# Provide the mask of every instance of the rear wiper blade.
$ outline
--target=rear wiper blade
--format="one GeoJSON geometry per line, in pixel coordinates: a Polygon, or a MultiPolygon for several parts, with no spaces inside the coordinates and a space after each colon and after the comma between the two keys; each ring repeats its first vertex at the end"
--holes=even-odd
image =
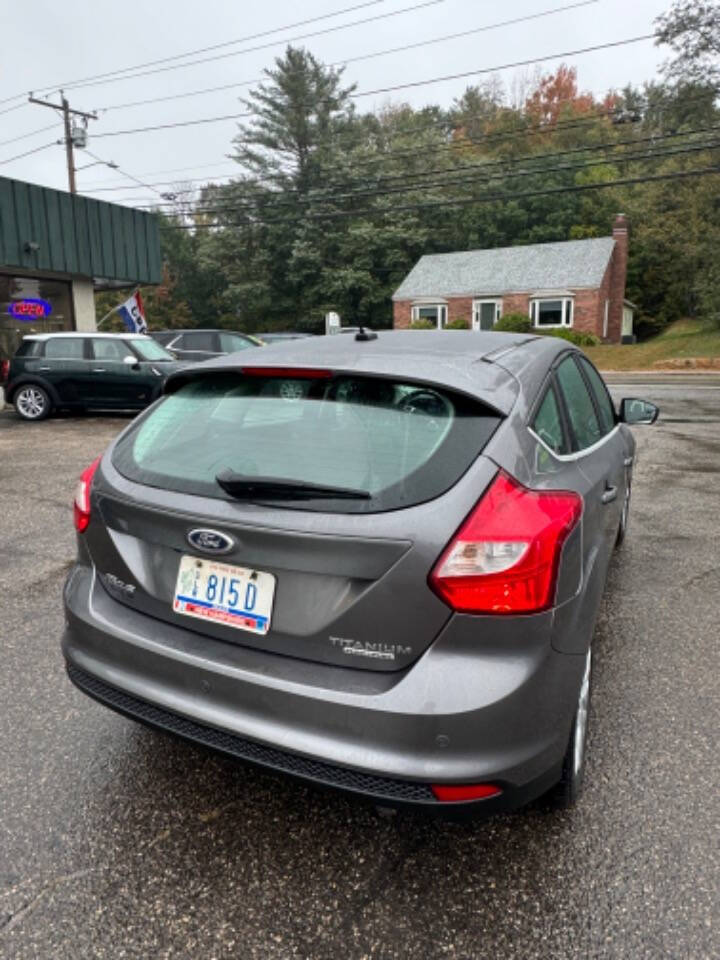
{"type": "Polygon", "coordinates": [[[240,499],[249,499],[255,497],[274,499],[371,499],[371,492],[363,490],[330,486],[276,477],[246,476],[227,469],[218,474],[215,479],[222,489],[232,497],[240,499]]]}

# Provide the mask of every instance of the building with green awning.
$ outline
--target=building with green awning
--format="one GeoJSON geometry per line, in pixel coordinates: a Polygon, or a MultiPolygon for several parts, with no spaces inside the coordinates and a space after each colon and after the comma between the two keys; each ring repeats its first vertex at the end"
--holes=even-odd
{"type": "Polygon", "coordinates": [[[132,288],[138,285],[158,284],[161,280],[162,267],[157,217],[151,213],[10,179],[0,177],[0,357],[12,355],[24,333],[66,330],[93,331],[96,327],[94,292],[98,290],[132,288]]]}

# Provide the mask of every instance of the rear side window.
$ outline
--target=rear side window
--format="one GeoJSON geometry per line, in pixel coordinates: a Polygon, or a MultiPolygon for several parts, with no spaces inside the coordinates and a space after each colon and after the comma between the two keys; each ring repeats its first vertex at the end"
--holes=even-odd
{"type": "Polygon", "coordinates": [[[557,381],[564,398],[570,422],[579,450],[585,449],[597,442],[603,435],[599,425],[593,401],[583,378],[572,356],[569,356],[559,364],[556,373],[557,381]]]}
{"type": "Polygon", "coordinates": [[[307,378],[248,376],[233,373],[193,380],[165,399],[123,436],[114,450],[113,462],[121,474],[142,484],[221,499],[231,499],[215,478],[226,470],[247,480],[257,478],[367,492],[367,499],[344,499],[330,496],[299,500],[254,495],[245,499],[291,508],[342,513],[367,513],[406,507],[437,497],[455,484],[483,448],[500,421],[498,415],[470,398],[426,385],[368,377],[307,378]]]}
{"type": "Polygon", "coordinates": [[[220,333],[220,348],[222,352],[230,353],[242,350],[256,345],[247,339],[236,334],[220,333]]]}
{"type": "Polygon", "coordinates": [[[208,352],[214,352],[216,350],[213,333],[209,332],[184,333],[179,341],[173,345],[178,349],[208,352]]]}
{"type": "Polygon", "coordinates": [[[535,416],[532,427],[535,433],[556,453],[563,454],[568,452],[565,440],[562,422],[554,389],[549,386],[535,416]]]}
{"type": "Polygon", "coordinates": [[[98,360],[117,361],[122,361],[124,357],[129,356],[135,359],[133,354],[124,342],[120,339],[100,338],[94,338],[92,341],[94,357],[98,360]]]}
{"type": "Polygon", "coordinates": [[[15,356],[20,357],[32,357],[40,355],[41,351],[42,341],[34,340],[23,340],[16,352],[15,356]]]}
{"type": "Polygon", "coordinates": [[[84,358],[84,349],[85,343],[83,339],[79,338],[57,337],[46,340],[45,349],[45,358],[70,359],[79,360],[84,358]]]}
{"type": "Polygon", "coordinates": [[[609,432],[615,424],[615,411],[610,397],[608,391],[604,382],[595,368],[585,357],[578,357],[579,361],[589,381],[600,414],[603,433],[609,432]]]}

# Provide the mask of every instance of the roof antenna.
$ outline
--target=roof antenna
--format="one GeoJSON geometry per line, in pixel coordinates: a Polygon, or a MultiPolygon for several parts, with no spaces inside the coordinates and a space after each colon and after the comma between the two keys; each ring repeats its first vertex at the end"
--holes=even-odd
{"type": "Polygon", "coordinates": [[[359,326],[356,334],[354,339],[357,341],[369,341],[377,339],[377,333],[371,330],[366,330],[363,326],[359,326]]]}

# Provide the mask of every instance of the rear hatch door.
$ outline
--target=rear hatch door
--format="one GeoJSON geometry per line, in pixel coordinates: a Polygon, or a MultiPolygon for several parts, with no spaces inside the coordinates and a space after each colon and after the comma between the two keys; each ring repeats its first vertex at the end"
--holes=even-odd
{"type": "Polygon", "coordinates": [[[500,416],[474,399],[432,386],[386,378],[234,374],[191,381],[131,426],[104,459],[92,491],[97,518],[85,535],[101,583],[117,600],[156,618],[218,639],[304,659],[381,670],[400,669],[413,661],[436,637],[451,613],[427,586],[427,576],[436,559],[497,469],[479,453],[500,422],[500,416]],[[260,593],[259,621],[238,624],[238,596],[251,580],[260,593]],[[218,611],[210,617],[194,615],[177,602],[191,591],[193,564],[201,566],[198,605],[218,611]],[[235,595],[228,599],[233,571],[236,567],[235,595]],[[216,477],[231,479],[223,488],[216,477]]]}

